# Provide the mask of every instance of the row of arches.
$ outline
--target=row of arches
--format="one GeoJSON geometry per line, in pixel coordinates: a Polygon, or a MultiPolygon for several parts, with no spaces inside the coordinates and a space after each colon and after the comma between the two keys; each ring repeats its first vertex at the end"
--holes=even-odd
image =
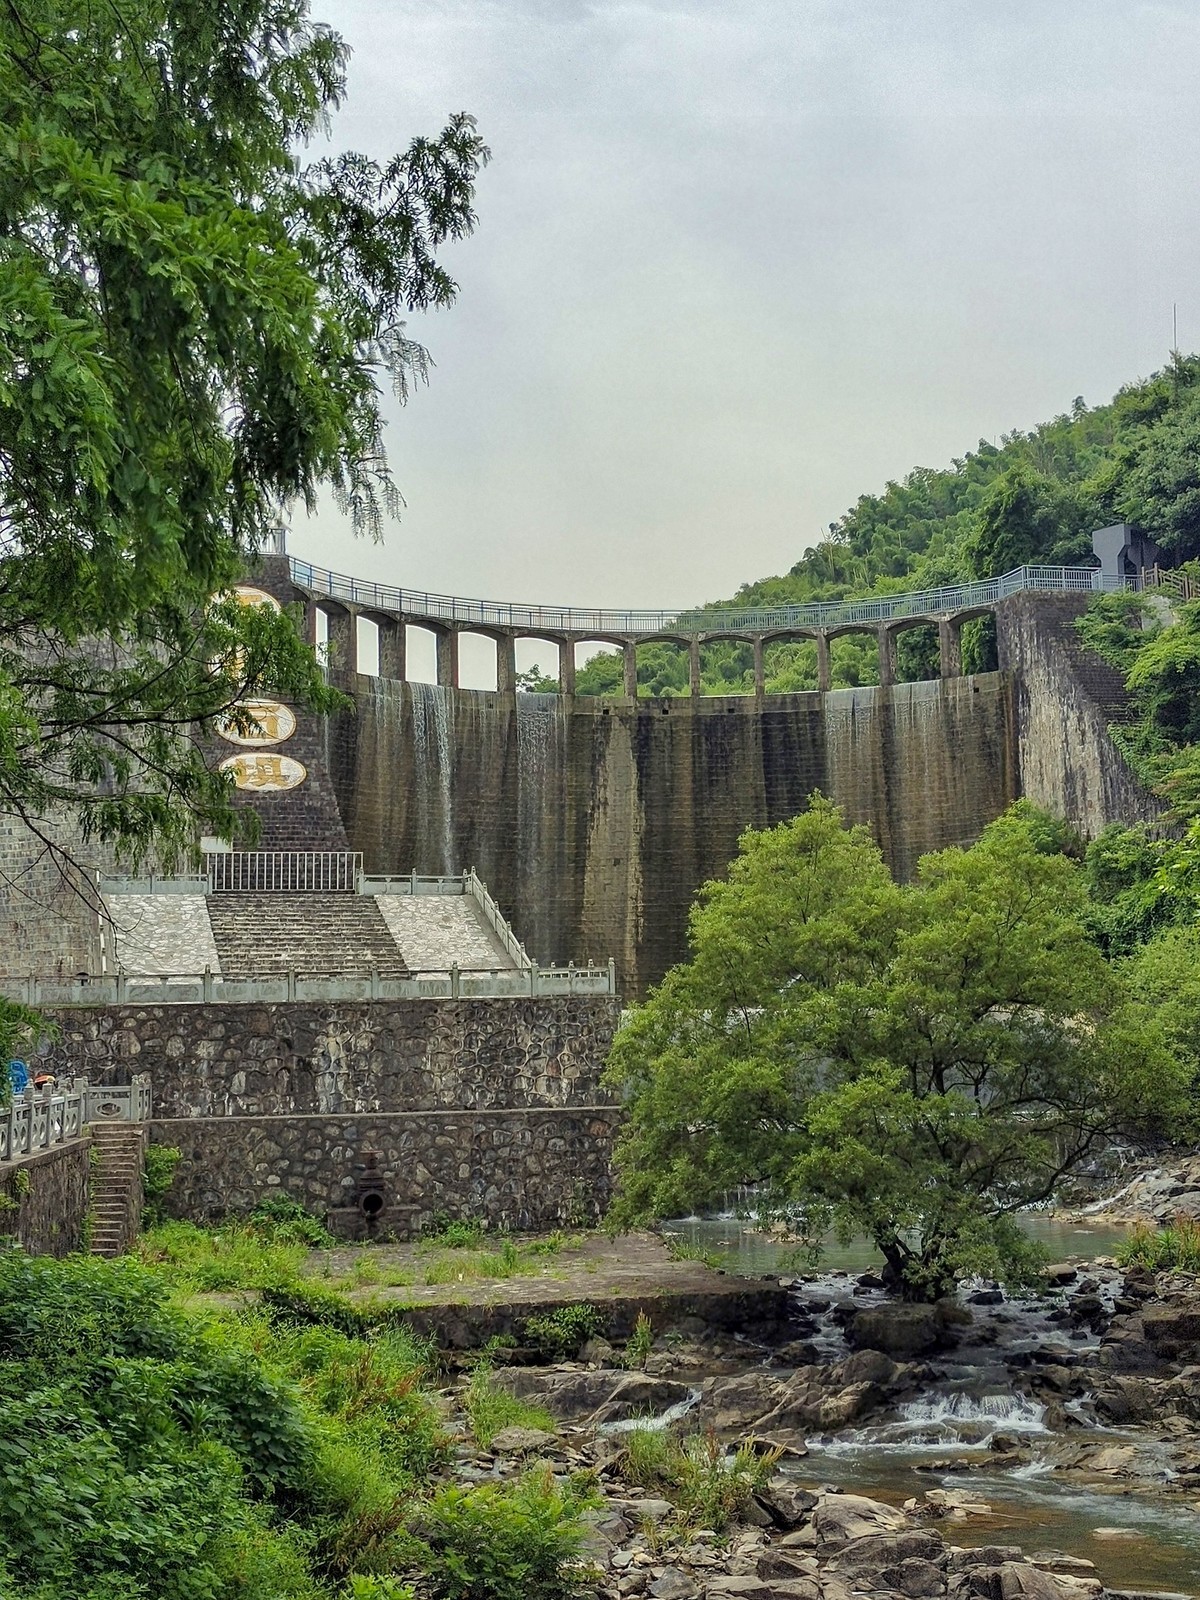
{"type": "Polygon", "coordinates": [[[958,676],[962,670],[962,627],[986,612],[977,611],[939,618],[906,618],[884,624],[845,624],[832,629],[779,628],[757,633],[566,636],[432,624],[313,601],[308,608],[310,640],[338,676],[362,673],[394,679],[494,691],[661,697],[714,693],[759,695],[958,676]]]}

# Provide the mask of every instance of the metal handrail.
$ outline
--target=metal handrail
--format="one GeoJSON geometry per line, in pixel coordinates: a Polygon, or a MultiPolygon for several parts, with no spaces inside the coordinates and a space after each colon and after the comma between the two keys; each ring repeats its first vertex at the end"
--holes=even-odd
{"type": "Polygon", "coordinates": [[[362,872],[362,853],[349,851],[266,851],[219,851],[207,853],[206,864],[209,893],[236,892],[354,892],[362,872]]]}
{"type": "Polygon", "coordinates": [[[1105,591],[1137,586],[1137,580],[1104,575],[1098,567],[1024,566],[1002,576],[915,592],[766,608],[708,608],[612,610],[495,602],[408,590],[332,572],[289,556],[292,582],[313,593],[385,613],[468,626],[595,637],[608,634],[705,633],[759,633],[784,628],[821,628],[885,622],[918,616],[943,616],[990,606],[1011,595],[1028,590],[1043,592],[1105,591]]]}

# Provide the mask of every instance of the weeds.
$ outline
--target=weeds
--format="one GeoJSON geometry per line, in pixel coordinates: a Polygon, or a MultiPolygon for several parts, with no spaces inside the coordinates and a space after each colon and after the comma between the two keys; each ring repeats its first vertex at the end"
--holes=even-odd
{"type": "Polygon", "coordinates": [[[721,1532],[746,1512],[755,1491],[764,1487],[775,1469],[780,1453],[776,1450],[759,1455],[747,1444],[728,1454],[712,1430],[679,1443],[663,1430],[635,1429],[625,1435],[625,1472],[629,1479],[647,1488],[656,1488],[675,1504],[681,1521],[690,1526],[701,1526],[721,1532]]]}
{"type": "Polygon", "coordinates": [[[664,1234],[663,1238],[669,1255],[672,1260],[696,1260],[714,1271],[726,1266],[725,1256],[718,1250],[691,1242],[676,1234],[664,1234]]]}
{"type": "Polygon", "coordinates": [[[461,1249],[477,1247],[482,1243],[485,1229],[482,1222],[477,1219],[454,1219],[443,1213],[437,1213],[424,1234],[424,1243],[431,1247],[461,1249]]]}
{"type": "Polygon", "coordinates": [[[474,1437],[481,1448],[488,1448],[496,1434],[506,1427],[519,1426],[554,1431],[554,1419],[543,1409],[529,1405],[495,1384],[493,1368],[484,1360],[474,1368],[463,1398],[464,1408],[474,1437]]]}
{"type": "Polygon", "coordinates": [[[634,1329],[626,1344],[623,1356],[625,1366],[631,1368],[643,1368],[652,1350],[654,1339],[651,1321],[644,1311],[639,1310],[634,1329]]]}
{"type": "Polygon", "coordinates": [[[1200,1273],[1200,1221],[1179,1215],[1171,1225],[1161,1229],[1155,1229],[1142,1225],[1135,1227],[1116,1252],[1118,1262],[1122,1267],[1140,1266],[1152,1271],[1175,1270],[1200,1273]]]}
{"type": "Polygon", "coordinates": [[[309,1253],[305,1245],[293,1242],[271,1242],[242,1222],[209,1231],[187,1222],[167,1222],[143,1234],[137,1250],[144,1263],[163,1269],[172,1281],[202,1292],[263,1288],[297,1280],[309,1253]]]}

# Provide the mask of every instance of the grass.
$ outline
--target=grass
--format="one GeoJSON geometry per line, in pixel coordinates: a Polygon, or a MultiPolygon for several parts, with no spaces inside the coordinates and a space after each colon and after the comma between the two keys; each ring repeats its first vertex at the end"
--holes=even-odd
{"type": "Polygon", "coordinates": [[[747,1445],[728,1453],[711,1431],[679,1441],[665,1430],[635,1429],[624,1435],[625,1453],[623,1472],[628,1481],[656,1491],[675,1505],[680,1521],[689,1527],[705,1527],[720,1533],[746,1512],[754,1492],[764,1486],[774,1472],[780,1452],[759,1454],[747,1445]]]}
{"type": "Polygon", "coordinates": [[[506,1427],[517,1426],[540,1429],[550,1432],[555,1430],[555,1420],[543,1409],[529,1405],[495,1384],[493,1369],[487,1362],[479,1362],[473,1371],[463,1398],[463,1405],[476,1441],[484,1449],[489,1447],[497,1433],[506,1427]]]}
{"type": "Polygon", "coordinates": [[[147,1231],[139,1242],[139,1254],[145,1263],[162,1269],[179,1290],[201,1293],[311,1285],[349,1294],[357,1290],[507,1279],[540,1271],[564,1249],[578,1240],[560,1232],[521,1242],[499,1235],[488,1249],[477,1244],[487,1236],[473,1224],[453,1224],[458,1242],[445,1243],[453,1229],[423,1240],[409,1259],[398,1260],[386,1253],[386,1247],[362,1246],[348,1267],[337,1270],[327,1255],[315,1254],[295,1217],[279,1218],[258,1214],[206,1228],[183,1222],[166,1222],[147,1231]]]}
{"type": "Polygon", "coordinates": [[[672,1260],[696,1260],[712,1270],[723,1268],[727,1263],[724,1253],[717,1249],[695,1244],[678,1235],[668,1233],[662,1235],[668,1254],[672,1260]]]}
{"type": "Polygon", "coordinates": [[[302,1243],[273,1241],[247,1223],[233,1223],[214,1229],[204,1229],[191,1223],[172,1221],[147,1231],[138,1242],[138,1253],[143,1263],[160,1269],[175,1285],[198,1292],[214,1292],[241,1289],[261,1289],[300,1278],[311,1251],[302,1243]]]}
{"type": "Polygon", "coordinates": [[[1136,1226],[1116,1252],[1118,1262],[1122,1267],[1141,1266],[1152,1271],[1173,1270],[1200,1273],[1200,1222],[1180,1216],[1173,1224],[1157,1230],[1143,1225],[1136,1226]]]}

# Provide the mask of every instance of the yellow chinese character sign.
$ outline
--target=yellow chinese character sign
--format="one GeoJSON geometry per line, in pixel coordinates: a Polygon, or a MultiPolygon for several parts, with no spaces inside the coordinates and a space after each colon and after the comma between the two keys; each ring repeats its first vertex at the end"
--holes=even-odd
{"type": "Polygon", "coordinates": [[[239,708],[253,718],[253,725],[241,731],[232,717],[219,718],[216,724],[218,733],[228,742],[248,747],[261,747],[283,742],[296,733],[296,718],[290,708],[280,702],[263,699],[250,699],[240,702],[239,708]]]}
{"type": "Polygon", "coordinates": [[[220,763],[220,771],[232,773],[236,788],[256,792],[278,792],[293,789],[303,782],[307,775],[305,767],[298,761],[286,755],[260,750],[253,750],[227,758],[220,763]]]}

